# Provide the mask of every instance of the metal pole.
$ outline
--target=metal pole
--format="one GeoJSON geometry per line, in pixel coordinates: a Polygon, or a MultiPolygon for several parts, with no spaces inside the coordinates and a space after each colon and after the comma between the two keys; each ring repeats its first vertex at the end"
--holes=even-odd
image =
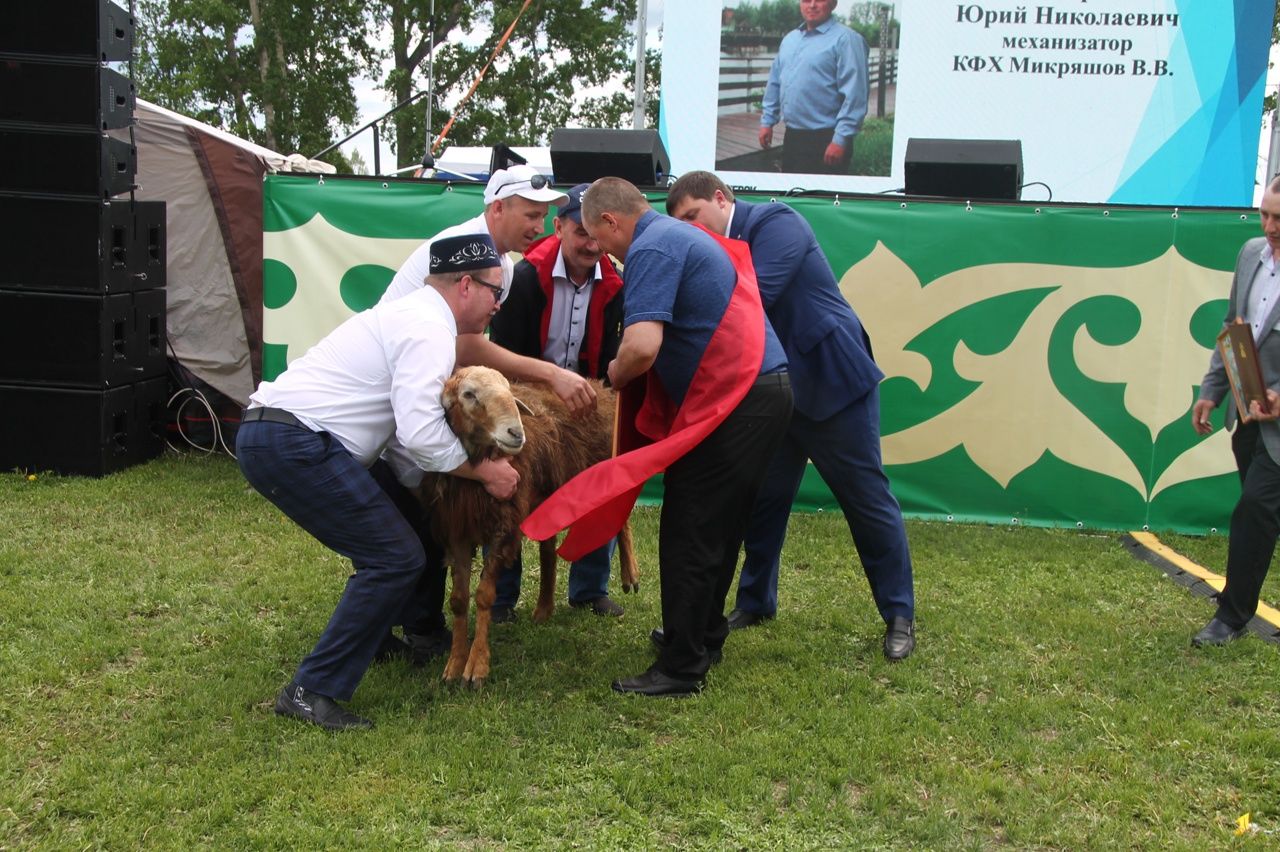
{"type": "Polygon", "coordinates": [[[635,92],[633,118],[633,128],[638,130],[645,127],[645,45],[647,25],[647,0],[638,0],[636,29],[637,27],[635,70],[635,92]]]}
{"type": "Polygon", "coordinates": [[[434,102],[433,71],[435,16],[435,0],[431,0],[429,8],[428,37],[431,41],[427,59],[427,95],[425,117],[425,140],[423,166],[427,167],[427,159],[431,157],[432,131],[432,113],[434,102]]]}
{"type": "Polygon", "coordinates": [[[1264,189],[1277,174],[1280,169],[1280,106],[1273,110],[1271,118],[1271,139],[1267,163],[1266,179],[1264,183],[1264,189]]]}
{"type": "Polygon", "coordinates": [[[890,45],[890,6],[881,4],[879,18],[880,26],[878,44],[878,65],[877,106],[876,117],[884,117],[886,109],[888,67],[887,63],[890,45]]]}

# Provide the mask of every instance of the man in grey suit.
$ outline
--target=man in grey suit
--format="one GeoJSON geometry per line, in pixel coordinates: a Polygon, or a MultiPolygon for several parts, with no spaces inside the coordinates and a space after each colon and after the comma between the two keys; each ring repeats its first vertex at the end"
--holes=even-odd
{"type": "MultiPolygon", "coordinates": [[[[1264,236],[1247,240],[1238,256],[1224,326],[1241,318],[1252,326],[1268,395],[1268,410],[1262,411],[1255,401],[1249,418],[1239,419],[1232,399],[1224,415],[1227,429],[1239,421],[1232,437],[1232,447],[1243,490],[1231,517],[1225,587],[1218,596],[1218,609],[1213,619],[1192,639],[1193,646],[1220,645],[1241,637],[1257,609],[1261,587],[1269,568],[1280,531],[1280,427],[1276,421],[1280,413],[1280,397],[1274,390],[1280,387],[1280,332],[1274,332],[1280,317],[1280,177],[1266,186],[1259,209],[1264,236]]],[[[1222,359],[1215,349],[1192,411],[1192,425],[1201,436],[1211,433],[1210,412],[1230,393],[1222,359]]]]}

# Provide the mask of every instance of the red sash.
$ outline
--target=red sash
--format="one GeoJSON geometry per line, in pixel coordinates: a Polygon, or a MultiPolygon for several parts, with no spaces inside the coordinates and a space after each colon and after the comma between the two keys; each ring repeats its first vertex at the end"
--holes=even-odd
{"type": "Polygon", "coordinates": [[[623,527],[645,483],[698,445],[738,406],[758,377],[764,350],[764,312],[747,243],[711,234],[729,255],[737,273],[737,281],[724,314],[697,367],[682,405],[676,410],[651,369],[644,382],[633,380],[618,395],[619,414],[617,443],[619,455],[590,467],[561,487],[521,523],[521,529],[531,540],[546,540],[567,527],[569,531],[557,552],[571,562],[605,545],[623,527]]]}

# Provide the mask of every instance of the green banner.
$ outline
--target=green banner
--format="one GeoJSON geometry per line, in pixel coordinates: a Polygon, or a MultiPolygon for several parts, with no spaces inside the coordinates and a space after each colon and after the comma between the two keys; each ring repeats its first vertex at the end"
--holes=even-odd
{"type": "MultiPolygon", "coordinates": [[[[1115,529],[1170,529],[1195,533],[1225,531],[1238,488],[1226,432],[1200,439],[1190,427],[1190,410],[1224,312],[1234,259],[1243,241],[1259,232],[1254,211],[944,202],[823,196],[783,198],[812,224],[847,296],[869,331],[877,360],[887,375],[881,389],[883,455],[893,486],[906,514],[927,518],[1115,529]]],[[[483,187],[418,181],[270,175],[264,191],[264,378],[272,378],[346,317],[375,303],[401,263],[426,237],[481,212],[483,187]]],[[[812,510],[837,508],[812,470],[801,492],[801,505],[812,510]]]]}

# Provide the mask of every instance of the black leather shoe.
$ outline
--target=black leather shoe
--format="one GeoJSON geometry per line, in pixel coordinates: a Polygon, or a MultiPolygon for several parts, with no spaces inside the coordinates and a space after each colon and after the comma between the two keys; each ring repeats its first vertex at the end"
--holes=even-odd
{"type": "Polygon", "coordinates": [[[413,648],[406,642],[388,632],[374,657],[373,662],[382,663],[398,659],[413,662],[413,648]]]}
{"type": "Polygon", "coordinates": [[[624,615],[624,608],[618,604],[606,595],[589,600],[575,601],[570,600],[569,605],[573,608],[582,608],[589,607],[594,614],[618,617],[624,615]]]}
{"type": "Polygon", "coordinates": [[[1224,645],[1243,636],[1247,630],[1247,626],[1236,629],[1232,628],[1215,616],[1209,623],[1192,638],[1192,645],[1196,647],[1224,645]]]}
{"type": "MultiPolygon", "coordinates": [[[[660,653],[665,649],[665,636],[662,628],[654,628],[650,634],[650,641],[656,651],[660,653]]],[[[720,663],[723,656],[722,648],[707,648],[707,654],[712,665],[720,663]]]]}
{"type": "Polygon", "coordinates": [[[901,617],[893,617],[887,624],[883,647],[884,656],[891,662],[896,662],[906,659],[913,651],[916,645],[913,620],[901,617]]]}
{"type": "Polygon", "coordinates": [[[517,620],[517,615],[514,606],[502,605],[493,605],[490,609],[491,622],[495,624],[503,624],[512,623],[517,620]]]}
{"type": "Polygon", "coordinates": [[[615,692],[626,694],[635,694],[653,697],[661,696],[680,697],[692,695],[701,691],[704,685],[703,681],[674,678],[663,673],[654,666],[643,673],[634,677],[613,681],[612,688],[615,692]]]}
{"type": "Polygon", "coordinates": [[[450,653],[452,644],[452,632],[446,628],[441,627],[429,633],[421,634],[405,633],[405,639],[411,651],[411,660],[414,665],[420,667],[426,666],[429,662],[440,657],[446,656],[450,653]]]}
{"type": "Polygon", "coordinates": [[[331,698],[306,690],[295,682],[291,682],[282,690],[275,703],[274,710],[276,714],[301,720],[329,730],[368,729],[373,727],[373,722],[344,709],[331,698]]]}
{"type": "Polygon", "coordinates": [[[730,612],[727,618],[728,626],[730,630],[735,630],[742,629],[758,625],[773,618],[773,615],[767,615],[749,612],[736,608],[730,612]]]}

